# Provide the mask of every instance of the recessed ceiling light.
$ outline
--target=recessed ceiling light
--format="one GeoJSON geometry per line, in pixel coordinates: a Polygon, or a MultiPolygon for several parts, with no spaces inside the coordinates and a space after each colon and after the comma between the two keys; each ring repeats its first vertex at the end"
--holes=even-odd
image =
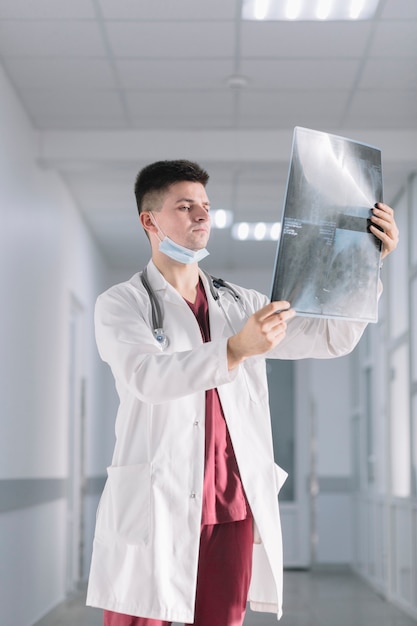
{"type": "Polygon", "coordinates": [[[244,76],[236,74],[237,75],[232,75],[227,79],[227,83],[230,88],[235,89],[241,89],[247,86],[248,84],[248,79],[244,76]]]}
{"type": "Polygon", "coordinates": [[[245,20],[282,20],[286,21],[291,20],[325,20],[329,21],[342,20],[362,20],[369,19],[373,17],[377,8],[379,0],[243,0],[242,11],[242,18],[245,20]]]}
{"type": "Polygon", "coordinates": [[[215,210],[210,211],[211,224],[211,228],[224,229],[231,226],[233,222],[233,212],[228,210],[219,209],[215,210]]]}
{"type": "Polygon", "coordinates": [[[231,230],[232,238],[241,241],[278,241],[281,230],[281,222],[268,223],[262,222],[255,223],[242,222],[238,223],[234,223],[231,230]]]}

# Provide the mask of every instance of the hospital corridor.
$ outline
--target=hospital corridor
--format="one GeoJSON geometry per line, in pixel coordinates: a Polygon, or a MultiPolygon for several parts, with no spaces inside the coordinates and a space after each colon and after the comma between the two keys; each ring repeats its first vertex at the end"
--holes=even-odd
{"type": "MultiPolygon", "coordinates": [[[[341,281],[346,258],[339,249],[349,227],[334,225],[328,215],[340,210],[357,224],[348,232],[353,241],[359,231],[370,241],[369,218],[376,202],[392,206],[400,233],[398,246],[379,264],[379,247],[372,244],[374,287],[370,299],[378,314],[367,325],[354,349],[332,353],[332,330],[340,321],[311,313],[331,358],[267,358],[263,396],[248,358],[242,377],[245,396],[236,396],[236,415],[257,414],[262,401],[270,405],[271,425],[267,424],[270,458],[288,474],[284,483],[275,472],[270,498],[282,527],[284,579],[282,626],[412,626],[417,620],[417,1],[405,0],[0,0],[0,400],[0,626],[101,626],[103,610],[85,606],[97,513],[102,493],[113,467],[116,433],[123,444],[153,445],[160,433],[164,389],[152,378],[152,437],[144,442],[115,426],[120,403],[111,369],[100,357],[96,342],[94,315],[97,297],[114,285],[127,281],[147,266],[156,237],[173,248],[162,231],[149,240],[136,205],[134,186],[139,170],[156,161],[191,159],[208,171],[207,195],[211,233],[200,269],[227,282],[214,281],[212,314],[228,336],[237,334],[237,321],[249,316],[227,285],[235,285],[256,302],[252,289],[270,299],[279,243],[302,227],[293,217],[284,229],[283,210],[303,183],[309,191],[295,209],[301,213],[323,202],[328,213],[316,230],[337,259],[341,281]],[[294,128],[318,131],[324,139],[313,156],[296,150],[294,128]],[[347,201],[340,189],[338,174],[354,188],[355,202],[347,201]],[[381,157],[369,175],[366,151],[381,157]],[[359,146],[359,157],[338,150],[342,146],[359,146]],[[296,157],[303,173],[291,178],[296,157]]],[[[188,340],[188,324],[172,327],[165,300],[156,325],[150,297],[143,320],[161,364],[173,345],[188,340]]],[[[307,294],[322,275],[319,252],[290,260],[288,273],[304,279],[307,294]]],[[[218,368],[206,359],[192,382],[212,375],[223,389],[235,383],[226,366],[226,347],[218,356],[218,368]]],[[[277,623],[277,613],[247,610],[244,626],[265,626],[277,623]]],[[[332,315],[353,328],[364,321],[344,311],[332,315]]],[[[172,396],[182,383],[181,357],[176,379],[167,383],[172,396]]],[[[129,343],[124,334],[137,329],[120,323],[121,353],[129,343]]],[[[201,498],[193,483],[185,495],[190,507],[201,498]]],[[[350,284],[361,283],[364,263],[361,258],[350,284]]],[[[190,470],[169,456],[171,474],[190,470]]],[[[202,416],[193,415],[193,438],[202,416]]],[[[301,311],[294,324],[309,318],[301,311]]],[[[192,348],[177,352],[186,359],[192,348]]],[[[152,235],[160,227],[147,223],[152,235]]]]}

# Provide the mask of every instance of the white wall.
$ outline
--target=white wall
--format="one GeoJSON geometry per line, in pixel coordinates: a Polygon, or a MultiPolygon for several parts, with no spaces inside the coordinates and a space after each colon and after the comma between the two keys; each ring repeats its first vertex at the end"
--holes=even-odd
{"type": "Polygon", "coordinates": [[[0,334],[0,390],[2,402],[0,445],[0,484],[3,502],[0,523],[1,582],[0,587],[0,622],[9,626],[25,626],[31,624],[65,596],[66,504],[65,494],[68,469],[68,405],[69,318],[71,298],[76,298],[83,308],[83,374],[87,380],[86,421],[87,474],[103,474],[111,445],[107,424],[100,425],[98,420],[107,418],[102,404],[97,401],[102,369],[98,362],[92,335],[92,309],[95,298],[104,283],[105,265],[64,184],[54,172],[42,170],[37,164],[38,138],[15,96],[5,75],[0,70],[0,218],[0,291],[2,295],[0,334]],[[28,494],[22,495],[23,486],[28,494]]]}

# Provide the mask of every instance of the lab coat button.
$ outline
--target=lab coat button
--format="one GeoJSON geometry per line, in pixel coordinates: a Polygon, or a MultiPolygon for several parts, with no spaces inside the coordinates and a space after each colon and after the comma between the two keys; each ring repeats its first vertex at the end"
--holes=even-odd
{"type": "Polygon", "coordinates": [[[194,426],[198,426],[199,425],[199,421],[197,420],[194,421],[194,426]]]}
{"type": "Polygon", "coordinates": [[[191,492],[190,497],[190,498],[194,499],[196,498],[196,494],[195,492],[191,492]]]}

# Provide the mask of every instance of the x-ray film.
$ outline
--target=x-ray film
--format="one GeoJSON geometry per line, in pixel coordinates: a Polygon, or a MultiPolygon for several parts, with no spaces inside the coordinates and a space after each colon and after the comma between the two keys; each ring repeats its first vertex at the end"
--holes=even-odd
{"type": "Polygon", "coordinates": [[[372,207],[383,198],[381,152],[377,148],[342,137],[296,126],[294,133],[291,158],[283,212],[281,236],[278,244],[272,289],[271,300],[288,300],[299,315],[373,322],[377,321],[377,295],[381,248],[380,242],[369,230],[372,207]]]}

